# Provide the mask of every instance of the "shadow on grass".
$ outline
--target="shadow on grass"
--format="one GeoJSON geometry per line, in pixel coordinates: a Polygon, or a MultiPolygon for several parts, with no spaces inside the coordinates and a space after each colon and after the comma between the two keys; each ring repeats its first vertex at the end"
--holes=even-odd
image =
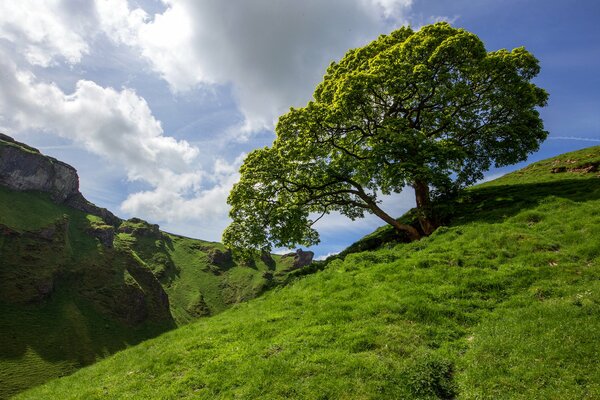
{"type": "Polygon", "coordinates": [[[596,177],[586,179],[571,179],[541,183],[493,185],[473,188],[465,192],[454,206],[454,210],[450,225],[454,225],[467,222],[481,221],[491,223],[497,222],[514,215],[526,209],[537,206],[542,200],[552,196],[566,199],[576,202],[582,202],[600,199],[600,179],[596,177]]]}
{"type": "Polygon", "coordinates": [[[76,294],[65,288],[58,289],[51,299],[37,305],[21,305],[0,303],[0,399],[8,398],[20,392],[55,378],[71,374],[81,367],[92,364],[100,359],[172,329],[174,325],[170,320],[159,323],[150,323],[134,328],[130,327],[99,314],[89,302],[77,298],[76,294]]]}
{"type": "MultiPolygon", "coordinates": [[[[600,199],[600,179],[596,176],[587,178],[557,180],[553,182],[518,184],[490,184],[471,188],[462,193],[456,201],[442,203],[437,205],[439,211],[447,216],[441,218],[446,222],[440,225],[454,226],[472,222],[478,222],[495,223],[529,208],[537,206],[542,200],[552,196],[578,202],[582,202],[600,199]]],[[[400,235],[390,226],[386,225],[381,227],[371,234],[364,237],[350,246],[340,253],[327,259],[343,258],[348,254],[377,249],[384,245],[405,242],[410,240],[400,235]]],[[[397,219],[403,223],[419,227],[414,209],[397,219]]]]}
{"type": "Polygon", "coordinates": [[[76,212],[68,218],[64,218],[38,232],[15,233],[6,228],[0,238],[0,399],[7,398],[19,392],[57,377],[67,375],[106,356],[160,334],[175,327],[166,295],[151,271],[139,264],[125,252],[104,247],[88,234],[89,221],[76,212]]]}

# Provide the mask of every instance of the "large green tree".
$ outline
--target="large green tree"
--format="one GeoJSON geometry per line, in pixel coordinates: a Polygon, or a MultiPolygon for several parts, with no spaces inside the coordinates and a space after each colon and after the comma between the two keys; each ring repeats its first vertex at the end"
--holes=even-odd
{"type": "Polygon", "coordinates": [[[337,63],[332,63],[314,93],[314,99],[302,108],[294,108],[279,118],[274,145],[250,152],[241,168],[241,178],[229,196],[232,222],[222,235],[226,244],[241,248],[270,249],[272,245],[287,247],[316,244],[319,238],[312,225],[321,215],[336,211],[354,220],[371,212],[413,240],[432,233],[436,226],[431,204],[435,197],[454,192],[479,180],[491,166],[503,166],[525,160],[547,136],[536,108],[545,105],[548,94],[530,82],[540,71],[538,60],[523,48],[487,52],[479,37],[465,30],[453,28],[447,23],[435,23],[416,31],[403,27],[360,48],[351,50],[337,63]],[[420,225],[416,228],[399,222],[382,209],[378,196],[401,192],[406,186],[414,189],[420,225]]]}

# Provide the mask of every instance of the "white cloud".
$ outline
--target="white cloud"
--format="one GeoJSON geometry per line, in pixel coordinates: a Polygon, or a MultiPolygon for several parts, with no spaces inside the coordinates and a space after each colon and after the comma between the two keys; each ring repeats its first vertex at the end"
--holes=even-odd
{"type": "Polygon", "coordinates": [[[186,187],[175,188],[167,183],[157,186],[154,190],[140,192],[130,195],[122,204],[122,210],[131,215],[142,215],[150,220],[167,222],[164,228],[178,233],[201,237],[208,240],[220,240],[220,234],[228,223],[227,214],[229,207],[226,202],[227,197],[233,185],[239,178],[236,167],[235,172],[212,178],[216,181],[213,187],[194,190],[191,194],[186,195],[186,187]]]}
{"type": "Polygon", "coordinates": [[[368,3],[373,4],[381,8],[386,18],[391,18],[401,16],[404,12],[412,6],[413,0],[366,0],[368,3]]]}
{"type": "Polygon", "coordinates": [[[192,181],[188,183],[184,181],[178,182],[174,179],[167,179],[165,184],[159,185],[153,190],[139,192],[129,196],[122,204],[123,211],[133,215],[144,215],[151,219],[176,222],[187,221],[191,218],[205,222],[217,223],[220,221],[226,223],[226,217],[229,207],[226,202],[227,197],[233,185],[239,178],[238,170],[246,154],[242,154],[235,159],[233,163],[229,163],[222,159],[216,159],[210,174],[203,173],[203,182],[210,184],[211,188],[205,188],[192,181]]]}
{"type": "Polygon", "coordinates": [[[596,142],[600,142],[600,137],[596,138],[592,137],[585,137],[565,136],[552,136],[547,139],[556,140],[568,140],[583,141],[596,142]]]}
{"type": "MultiPolygon", "coordinates": [[[[365,217],[354,221],[336,212],[325,216],[315,224],[315,228],[321,233],[326,234],[343,231],[348,232],[366,232],[371,231],[380,226],[385,225],[385,222],[373,214],[365,212],[365,217]]],[[[388,214],[394,217],[399,217],[415,206],[414,192],[411,187],[407,187],[400,193],[389,195],[383,195],[378,192],[378,199],[380,200],[379,207],[388,214]]]]}
{"type": "MultiPolygon", "coordinates": [[[[4,129],[21,131],[30,129],[48,131],[69,139],[87,150],[121,166],[130,180],[141,181],[151,185],[152,189],[130,195],[122,204],[122,211],[155,221],[189,222],[205,220],[226,222],[227,207],[226,198],[231,187],[237,178],[237,170],[241,162],[241,156],[231,164],[218,158],[210,174],[197,168],[199,149],[185,141],[164,135],[160,122],[153,115],[146,101],[130,89],[116,90],[112,88],[104,88],[91,81],[79,80],[73,93],[67,94],[53,84],[40,82],[32,73],[20,70],[5,57],[0,57],[0,107],[1,123],[4,129]]],[[[213,230],[209,233],[211,239],[219,239],[220,226],[218,231],[213,230]]]]}
{"type": "MultiPolygon", "coordinates": [[[[220,132],[221,137],[247,137],[253,131],[272,128],[275,118],[290,107],[304,105],[330,62],[341,57],[348,48],[362,45],[404,21],[402,16],[411,8],[412,0],[280,0],[233,0],[225,1],[163,0],[163,12],[152,15],[124,0],[21,0],[0,2],[0,127],[12,131],[34,130],[51,132],[71,141],[122,169],[129,180],[145,183],[147,189],[130,194],[120,207],[123,212],[163,223],[166,227],[196,236],[189,228],[195,224],[203,226],[198,230],[205,238],[216,239],[227,222],[226,198],[238,175],[241,158],[231,162],[216,155],[202,155],[198,147],[165,134],[146,101],[132,89],[104,87],[94,82],[94,76],[75,76],[61,86],[43,80],[29,72],[32,67],[56,67],[82,74],[95,70],[95,65],[87,65],[97,57],[111,57],[111,51],[98,36],[101,32],[122,50],[130,48],[132,57],[140,58],[177,93],[197,89],[230,88],[245,121],[241,131],[220,132]],[[201,170],[200,164],[210,166],[201,170]]],[[[42,69],[35,68],[39,76],[45,77],[42,69]]],[[[330,216],[329,227],[337,225],[330,216]]]]}
{"type": "Polygon", "coordinates": [[[157,73],[168,82],[174,91],[188,90],[198,85],[215,84],[230,85],[245,119],[245,130],[271,129],[275,118],[292,106],[301,106],[309,99],[313,90],[330,62],[341,57],[346,49],[364,44],[379,34],[387,17],[403,23],[402,13],[410,7],[411,0],[317,0],[295,1],[247,0],[165,1],[167,8],[163,13],[150,17],[140,9],[130,10],[119,0],[96,0],[101,23],[108,35],[117,42],[136,47],[157,73]]]}
{"type": "Polygon", "coordinates": [[[94,8],[82,2],[51,0],[38,1],[34,0],[21,0],[17,1],[0,1],[0,38],[16,43],[15,50],[21,53],[30,64],[46,67],[54,63],[58,59],[62,59],[71,64],[79,63],[83,55],[88,53],[90,49],[84,36],[90,33],[90,28],[93,24],[93,13],[88,12],[94,8]]]}
{"type": "Polygon", "coordinates": [[[155,185],[164,180],[171,178],[170,174],[178,174],[189,180],[184,174],[188,171],[199,150],[185,142],[164,135],[160,122],[155,119],[146,102],[131,89],[116,90],[112,88],[103,88],[91,81],[81,80],[77,82],[75,91],[71,94],[66,94],[54,84],[40,83],[33,74],[17,69],[15,65],[4,60],[1,64],[3,89],[0,99],[0,106],[5,123],[18,129],[37,129],[54,132],[63,137],[71,139],[91,152],[104,156],[113,161],[125,165],[130,180],[143,180],[155,185]]]}
{"type": "Polygon", "coordinates": [[[323,254],[319,256],[315,257],[316,262],[317,261],[321,261],[325,260],[330,257],[338,254],[340,252],[328,252],[330,253],[323,254]]]}

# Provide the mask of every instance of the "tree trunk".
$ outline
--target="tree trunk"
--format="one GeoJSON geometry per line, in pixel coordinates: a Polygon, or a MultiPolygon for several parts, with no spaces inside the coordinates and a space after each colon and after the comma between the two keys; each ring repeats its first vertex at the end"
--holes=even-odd
{"type": "Polygon", "coordinates": [[[394,227],[398,231],[401,233],[406,233],[409,237],[411,241],[420,240],[421,236],[417,230],[413,227],[406,224],[402,224],[375,205],[375,208],[371,207],[371,209],[374,213],[376,215],[386,222],[394,227]]]}
{"type": "Polygon", "coordinates": [[[409,225],[400,223],[394,218],[389,215],[384,211],[380,208],[377,205],[372,199],[365,194],[363,198],[362,194],[361,197],[367,204],[372,211],[376,215],[389,224],[393,226],[398,232],[407,234],[411,241],[419,240],[421,237],[420,233],[413,227],[409,225]]]}
{"type": "Polygon", "coordinates": [[[425,235],[429,235],[436,229],[436,225],[431,219],[431,213],[429,191],[429,186],[424,182],[417,179],[414,183],[413,187],[415,191],[417,209],[420,216],[418,216],[420,225],[425,235]]]}

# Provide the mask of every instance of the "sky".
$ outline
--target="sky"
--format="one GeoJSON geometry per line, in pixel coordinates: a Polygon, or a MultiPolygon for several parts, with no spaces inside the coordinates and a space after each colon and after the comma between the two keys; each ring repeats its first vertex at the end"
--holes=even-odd
{"type": "MultiPolygon", "coordinates": [[[[552,0],[227,0],[24,0],[0,2],[0,130],[76,167],[80,176],[80,191],[91,201],[124,218],[136,216],[160,225],[164,231],[217,242],[228,223],[226,196],[239,177],[238,169],[248,151],[272,144],[276,119],[290,108],[306,105],[330,62],[340,59],[348,49],[363,45],[403,25],[420,26],[443,20],[479,35],[488,51],[524,46],[540,60],[541,72],[534,82],[550,93],[549,105],[540,110],[549,137],[529,162],[600,143],[600,3],[593,0],[564,1],[552,0]]],[[[317,223],[322,242],[313,249],[318,257],[334,254],[384,223],[374,216],[353,222],[339,215],[330,215],[317,223]]],[[[399,216],[414,205],[413,194],[408,191],[383,198],[382,209],[399,216]]],[[[491,179],[522,165],[488,171],[486,178],[491,179]]]]}

